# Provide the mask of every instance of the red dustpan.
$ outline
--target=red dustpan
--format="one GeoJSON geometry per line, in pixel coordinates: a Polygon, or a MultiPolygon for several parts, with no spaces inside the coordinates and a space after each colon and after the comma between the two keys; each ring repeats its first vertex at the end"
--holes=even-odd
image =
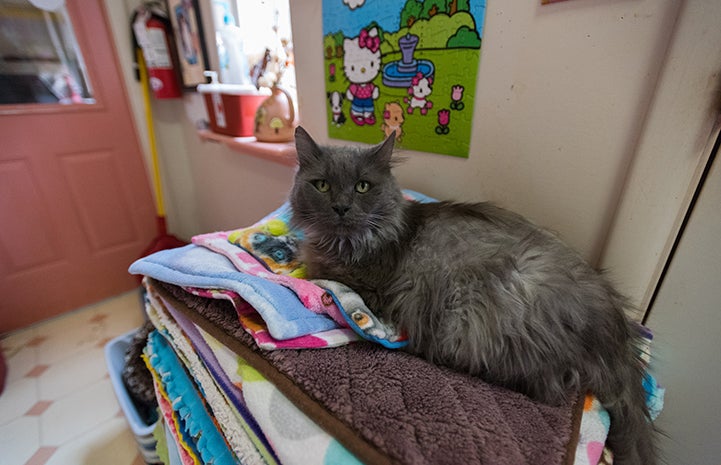
{"type": "Polygon", "coordinates": [[[137,51],[137,60],[139,67],[141,84],[143,95],[145,114],[151,153],[153,181],[157,218],[157,235],[142,253],[141,257],[146,256],[158,251],[179,247],[188,243],[172,235],[168,234],[166,225],[164,204],[156,143],[152,115],[149,84],[147,70],[142,52],[139,48],[137,51]]]}
{"type": "Polygon", "coordinates": [[[157,235],[139,257],[144,257],[158,251],[180,247],[188,244],[188,242],[182,240],[172,235],[167,233],[165,217],[160,215],[156,218],[157,224],[157,235]]]}

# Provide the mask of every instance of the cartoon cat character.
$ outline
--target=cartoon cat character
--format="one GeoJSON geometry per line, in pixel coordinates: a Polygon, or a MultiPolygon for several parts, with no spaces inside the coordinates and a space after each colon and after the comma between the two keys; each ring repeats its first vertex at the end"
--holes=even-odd
{"type": "Polygon", "coordinates": [[[359,36],[352,39],[345,38],[343,45],[344,53],[343,63],[345,76],[351,83],[346,93],[346,97],[351,103],[350,118],[359,126],[376,124],[374,101],[379,98],[379,88],[372,82],[380,71],[381,65],[380,42],[377,28],[373,27],[369,30],[361,30],[359,36]]]}
{"type": "Polygon", "coordinates": [[[384,121],[381,127],[385,134],[386,138],[395,132],[395,139],[400,142],[403,134],[402,125],[404,121],[404,113],[400,104],[396,102],[385,103],[383,117],[384,121]]]}
{"type": "Polygon", "coordinates": [[[427,111],[432,108],[433,104],[427,98],[432,92],[433,77],[424,77],[421,73],[419,73],[412,78],[411,86],[409,86],[408,91],[410,98],[404,98],[404,103],[410,103],[407,110],[409,114],[413,113],[414,109],[419,108],[422,115],[427,114],[427,111]]]}

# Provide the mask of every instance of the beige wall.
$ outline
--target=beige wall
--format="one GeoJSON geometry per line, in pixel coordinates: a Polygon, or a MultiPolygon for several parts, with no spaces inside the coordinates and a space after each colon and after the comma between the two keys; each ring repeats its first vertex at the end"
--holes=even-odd
{"type": "MultiPolygon", "coordinates": [[[[651,271],[662,258],[660,254],[681,204],[669,204],[654,244],[622,243],[609,251],[605,242],[610,230],[624,224],[616,218],[617,207],[628,189],[626,182],[637,163],[638,143],[648,137],[647,116],[659,92],[657,85],[668,72],[664,64],[680,19],[689,16],[679,0],[647,0],[604,2],[576,0],[541,7],[539,0],[505,2],[490,0],[487,9],[470,156],[467,160],[424,153],[406,152],[408,161],[396,170],[403,185],[437,197],[464,200],[492,200],[557,231],[593,263],[611,264],[620,287],[640,303],[651,271]],[[640,272],[632,267],[633,253],[651,255],[640,272]],[[619,251],[625,260],[605,258],[619,251]]],[[[194,132],[195,121],[206,116],[196,95],[188,94],[182,102],[154,102],[167,197],[169,226],[174,233],[186,237],[211,230],[232,228],[250,223],[282,202],[291,184],[293,169],[240,154],[211,143],[201,143],[194,132]]],[[[301,123],[320,140],[338,144],[327,139],[326,114],[322,74],[321,0],[292,0],[291,5],[296,56],[301,123]]],[[[129,43],[125,8],[107,0],[119,46],[129,43]]],[[[675,126],[653,129],[667,133],[693,133],[695,138],[708,129],[698,128],[709,119],[705,107],[697,111],[703,121],[677,122],[675,126]]],[[[686,81],[711,82],[712,76],[692,68],[667,86],[675,87],[686,81]]],[[[677,142],[691,168],[699,161],[700,143],[677,142]]],[[[718,9],[700,17],[702,22],[718,25],[718,9]]],[[[694,96],[708,91],[708,85],[694,84],[694,96]]],[[[686,4],[712,5],[715,0],[688,0],[686,4]]],[[[129,81],[130,93],[138,95],[136,83],[129,81]]],[[[684,179],[680,190],[688,188],[689,179],[684,179]]],[[[654,111],[669,113],[668,105],[654,111]]],[[[696,51],[696,61],[706,57],[696,51]]],[[[643,209],[643,201],[633,207],[643,209]]]]}
{"type": "MultiPolygon", "coordinates": [[[[396,170],[403,184],[433,196],[463,200],[492,200],[557,230],[592,262],[597,260],[609,221],[613,212],[667,45],[679,1],[602,2],[577,0],[543,7],[538,0],[518,2],[488,1],[477,88],[473,133],[469,160],[462,160],[427,154],[411,154],[409,162],[396,170]]],[[[295,39],[299,70],[312,70],[298,73],[302,110],[322,102],[322,34],[306,34],[295,39]]],[[[300,0],[292,3],[293,20],[311,30],[322,30],[319,10],[307,6],[320,4],[319,0],[300,0]]],[[[303,122],[314,134],[325,135],[324,118],[308,119],[306,111],[303,122]]]]}

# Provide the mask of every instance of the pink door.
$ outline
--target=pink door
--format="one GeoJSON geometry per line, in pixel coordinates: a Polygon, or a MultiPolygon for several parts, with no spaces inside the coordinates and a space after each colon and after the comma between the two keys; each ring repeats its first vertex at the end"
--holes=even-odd
{"type": "MultiPolygon", "coordinates": [[[[77,43],[60,27],[51,26],[47,13],[41,13],[53,45],[46,51],[25,47],[24,56],[12,61],[6,57],[1,69],[4,98],[13,98],[46,83],[36,100],[46,103],[0,104],[0,334],[134,288],[138,284],[126,269],[155,236],[155,214],[147,176],[131,115],[102,0],[67,0],[66,11],[56,22],[70,21],[77,43]],[[85,71],[85,78],[66,71],[64,78],[70,85],[59,92],[57,64],[65,59],[85,71]],[[22,70],[32,61],[40,62],[35,77],[22,70]],[[66,103],[48,103],[64,92],[66,103]],[[48,78],[47,68],[53,68],[55,82],[48,78]],[[71,56],[74,43],[79,55],[71,56]],[[12,70],[4,63],[17,64],[12,70]]],[[[20,42],[37,27],[30,14],[3,5],[1,13],[3,22],[26,21],[17,28],[20,42]]]]}

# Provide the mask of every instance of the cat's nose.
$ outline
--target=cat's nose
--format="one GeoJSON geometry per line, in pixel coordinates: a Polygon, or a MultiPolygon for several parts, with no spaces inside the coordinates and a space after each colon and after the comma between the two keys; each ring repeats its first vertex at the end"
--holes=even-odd
{"type": "Polygon", "coordinates": [[[340,206],[336,206],[332,207],[335,212],[341,217],[345,216],[346,213],[350,210],[349,206],[342,205],[340,206]]]}

